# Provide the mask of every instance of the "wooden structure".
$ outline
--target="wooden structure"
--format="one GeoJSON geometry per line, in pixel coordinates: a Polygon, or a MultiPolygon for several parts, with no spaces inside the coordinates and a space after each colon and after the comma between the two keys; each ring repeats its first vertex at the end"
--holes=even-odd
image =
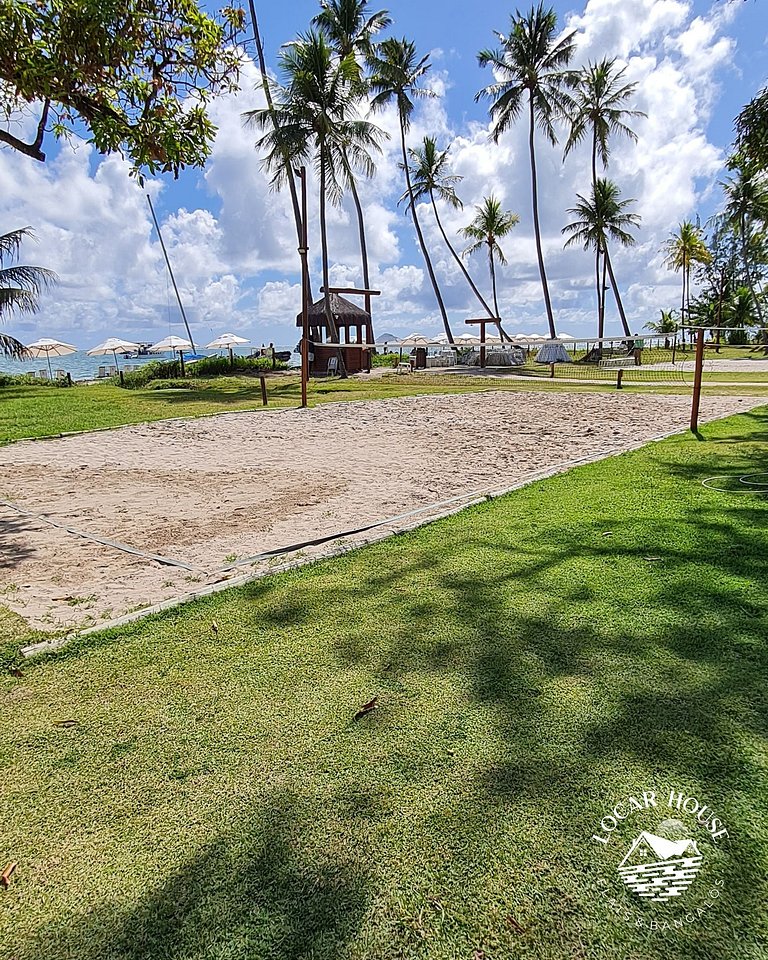
{"type": "Polygon", "coordinates": [[[485,317],[483,318],[477,318],[469,319],[465,321],[467,325],[478,325],[480,328],[480,367],[483,368],[486,366],[486,324],[492,324],[498,328],[499,322],[498,318],[485,317]]]}
{"type": "MultiPolygon", "coordinates": [[[[334,291],[329,293],[331,311],[339,334],[340,344],[330,342],[324,296],[307,307],[307,322],[310,345],[309,351],[312,357],[309,367],[311,373],[324,374],[328,372],[328,361],[338,357],[339,345],[343,348],[344,361],[348,373],[353,373],[370,370],[371,349],[374,342],[371,314],[334,291]]],[[[303,315],[299,313],[296,324],[298,328],[303,326],[303,315]]]]}

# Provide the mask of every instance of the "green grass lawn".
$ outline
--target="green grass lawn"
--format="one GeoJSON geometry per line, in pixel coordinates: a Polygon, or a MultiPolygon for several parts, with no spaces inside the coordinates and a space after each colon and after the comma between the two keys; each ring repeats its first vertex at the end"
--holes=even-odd
{"type": "MultiPolygon", "coordinates": [[[[0,444],[15,440],[179,417],[189,417],[239,410],[262,410],[259,382],[251,377],[240,376],[190,381],[191,389],[148,389],[126,390],[107,384],[74,387],[70,389],[38,386],[12,386],[0,388],[0,444]]],[[[364,400],[415,395],[476,392],[487,390],[507,390],[606,391],[615,389],[614,384],[567,384],[532,377],[527,380],[421,373],[416,376],[389,376],[370,380],[314,380],[310,382],[309,404],[347,400],[364,400]]],[[[269,409],[299,406],[300,386],[296,375],[281,375],[268,380],[269,409]]],[[[648,392],[679,393],[690,392],[690,385],[678,380],[655,388],[628,383],[627,389],[648,392]]],[[[718,394],[768,395],[768,381],[765,387],[712,387],[718,394]]]]}
{"type": "Polygon", "coordinates": [[[0,680],[0,859],[19,862],[8,891],[0,891],[0,940],[13,960],[426,960],[540,958],[758,960],[768,944],[768,644],[768,504],[763,497],[711,493],[699,482],[708,475],[768,470],[768,408],[703,427],[702,440],[682,436],[560,476],[353,554],[258,582],[76,645],[0,680]],[[709,803],[727,823],[731,839],[704,859],[699,892],[722,876],[723,894],[699,922],[665,934],[628,926],[602,899],[606,892],[643,917],[681,916],[678,905],[644,904],[620,886],[607,851],[589,838],[617,800],[649,790],[680,789],[709,803]],[[375,695],[380,707],[356,723],[354,713],[375,695]]]}

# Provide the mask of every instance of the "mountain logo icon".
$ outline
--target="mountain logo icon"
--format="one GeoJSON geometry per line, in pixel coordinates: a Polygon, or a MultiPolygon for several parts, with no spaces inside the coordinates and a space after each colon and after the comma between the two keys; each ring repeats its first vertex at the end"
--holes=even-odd
{"type": "Polygon", "coordinates": [[[662,902],[678,897],[694,882],[703,858],[695,841],[690,839],[671,840],[643,831],[633,841],[617,869],[624,883],[642,898],[662,902]]]}

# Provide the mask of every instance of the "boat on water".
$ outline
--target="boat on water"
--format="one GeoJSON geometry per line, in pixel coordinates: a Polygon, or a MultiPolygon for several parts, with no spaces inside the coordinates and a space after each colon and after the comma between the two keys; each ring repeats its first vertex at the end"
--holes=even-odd
{"type": "Polygon", "coordinates": [[[119,355],[125,359],[134,359],[140,357],[150,356],[149,349],[152,345],[151,341],[146,343],[143,342],[138,344],[138,349],[134,351],[128,351],[119,355]]]}

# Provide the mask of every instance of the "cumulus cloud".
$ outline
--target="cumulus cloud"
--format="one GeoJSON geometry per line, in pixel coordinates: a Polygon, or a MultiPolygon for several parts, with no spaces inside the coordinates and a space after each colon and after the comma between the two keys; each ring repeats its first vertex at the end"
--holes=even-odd
{"type": "MultiPolygon", "coordinates": [[[[648,115],[633,122],[639,141],[615,140],[609,171],[644,219],[636,248],[614,251],[614,264],[633,322],[643,323],[676,298],[677,278],[663,267],[658,249],[676,223],[706,205],[722,165],[723,146],[711,142],[707,129],[725,76],[732,68],[736,43],[727,33],[740,5],[716,3],[709,13],[695,15],[688,0],[590,0],[562,26],[576,32],[579,64],[607,55],[618,57],[637,86],[636,106],[648,115]]],[[[44,166],[0,149],[0,213],[6,229],[33,223],[40,243],[25,245],[25,260],[48,265],[62,277],[38,316],[13,323],[18,335],[53,334],[86,345],[114,332],[143,339],[163,335],[179,319],[145,198],[120,157],[100,158],[88,144],[75,140],[44,166]]],[[[246,64],[241,92],[214,100],[210,111],[219,133],[206,171],[184,176],[181,187],[169,180],[146,184],[156,203],[168,249],[191,322],[207,332],[231,328],[257,339],[293,344],[300,294],[297,242],[289,194],[272,191],[255,145],[257,132],[242,125],[243,112],[264,106],[257,70],[246,64]]],[[[532,229],[527,134],[524,119],[492,146],[487,122],[448,115],[444,94],[452,85],[449,54],[433,50],[429,82],[435,96],[419,101],[407,136],[412,147],[428,134],[450,149],[451,169],[463,178],[458,189],[465,208],[439,210],[447,231],[461,249],[458,231],[472,219],[473,207],[491,192],[520,216],[520,223],[502,245],[510,264],[499,271],[499,299],[510,325],[544,330],[544,314],[532,229]]],[[[398,200],[404,189],[399,124],[393,105],[372,118],[387,133],[375,178],[358,185],[365,211],[372,282],[383,291],[375,306],[377,327],[403,333],[419,327],[437,333],[442,324],[409,216],[398,200]]],[[[579,250],[564,251],[561,230],[577,193],[589,193],[589,150],[579,147],[563,166],[562,151],[537,138],[544,252],[560,324],[573,333],[593,329],[592,258],[579,250]]],[[[479,308],[440,236],[429,204],[417,208],[456,330],[479,308]]],[[[343,285],[362,284],[357,218],[348,197],[339,208],[328,210],[332,282],[343,285]]],[[[317,183],[309,170],[309,230],[314,288],[320,288],[317,183]]],[[[466,262],[482,291],[491,297],[486,258],[477,256],[466,262]]]]}

